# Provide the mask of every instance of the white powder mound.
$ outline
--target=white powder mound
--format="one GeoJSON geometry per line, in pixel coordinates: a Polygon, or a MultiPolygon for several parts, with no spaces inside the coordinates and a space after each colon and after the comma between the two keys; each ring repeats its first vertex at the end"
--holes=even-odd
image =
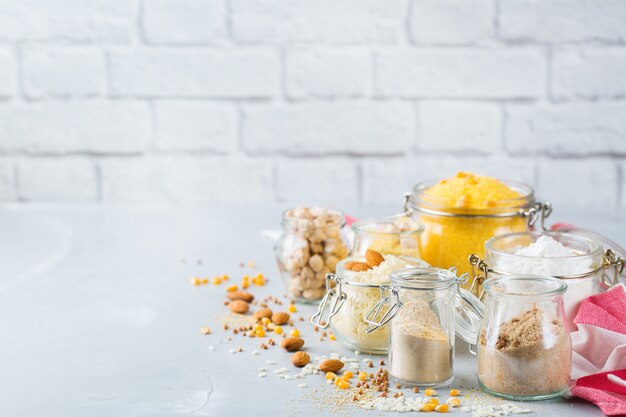
{"type": "Polygon", "coordinates": [[[517,255],[539,257],[565,257],[578,255],[577,252],[565,246],[550,236],[544,235],[539,237],[536,241],[528,246],[519,248],[513,253],[517,255]]]}

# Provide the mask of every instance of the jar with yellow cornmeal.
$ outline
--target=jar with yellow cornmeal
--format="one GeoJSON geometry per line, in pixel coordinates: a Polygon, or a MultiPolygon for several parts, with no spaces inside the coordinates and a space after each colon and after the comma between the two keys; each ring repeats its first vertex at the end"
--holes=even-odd
{"type": "MultiPolygon", "coordinates": [[[[484,253],[484,242],[494,236],[501,234],[526,230],[528,223],[528,209],[535,206],[535,199],[533,189],[527,185],[459,171],[453,178],[421,182],[414,186],[408,202],[411,215],[425,226],[420,236],[420,257],[435,267],[446,269],[455,266],[460,273],[471,272],[468,256],[474,253],[482,257],[484,253]]],[[[470,281],[464,286],[470,286],[470,281]]]]}

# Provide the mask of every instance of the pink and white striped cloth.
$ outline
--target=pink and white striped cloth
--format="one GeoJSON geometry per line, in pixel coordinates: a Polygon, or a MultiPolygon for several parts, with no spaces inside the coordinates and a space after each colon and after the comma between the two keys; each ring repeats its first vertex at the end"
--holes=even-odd
{"type": "Polygon", "coordinates": [[[589,297],[583,301],[574,321],[578,327],[578,331],[571,333],[573,354],[572,359],[572,375],[573,381],[570,388],[570,394],[594,403],[600,408],[605,415],[626,415],[626,293],[624,284],[620,284],[603,293],[589,297]]]}

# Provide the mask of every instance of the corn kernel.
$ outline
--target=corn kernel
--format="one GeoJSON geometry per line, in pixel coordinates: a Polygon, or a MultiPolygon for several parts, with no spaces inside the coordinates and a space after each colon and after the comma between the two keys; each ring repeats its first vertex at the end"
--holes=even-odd
{"type": "Polygon", "coordinates": [[[449,393],[452,396],[459,396],[461,394],[460,390],[456,389],[451,389],[449,393]]]}
{"type": "Polygon", "coordinates": [[[333,334],[332,334],[329,336],[329,340],[334,341],[336,341],[337,340],[335,335],[333,334]]]}
{"type": "Polygon", "coordinates": [[[339,385],[342,381],[345,382],[342,378],[336,377],[338,378],[335,378],[334,382],[335,386],[339,386],[339,385]]]}
{"type": "Polygon", "coordinates": [[[249,282],[249,277],[248,275],[244,275],[242,278],[243,281],[245,282],[249,282]]]}
{"type": "Polygon", "coordinates": [[[363,371],[361,371],[358,376],[359,380],[361,381],[365,381],[367,378],[367,373],[363,371]]]}
{"type": "Polygon", "coordinates": [[[298,311],[297,310],[294,304],[290,304],[288,308],[288,310],[290,313],[294,313],[298,311]]]}
{"type": "Polygon", "coordinates": [[[340,380],[338,387],[341,389],[346,389],[350,387],[350,384],[344,380],[340,380]]]}
{"type": "Polygon", "coordinates": [[[259,337],[265,337],[266,333],[264,329],[260,329],[260,330],[255,331],[256,336],[259,337]]]}
{"type": "Polygon", "coordinates": [[[437,406],[433,405],[435,404],[427,403],[423,403],[420,407],[420,411],[425,412],[430,412],[435,410],[437,406]]]}
{"type": "Polygon", "coordinates": [[[264,317],[261,319],[261,323],[265,325],[266,325],[271,322],[270,318],[266,317],[264,317]]]}
{"type": "Polygon", "coordinates": [[[437,394],[435,390],[431,388],[427,388],[424,392],[424,395],[429,396],[436,396],[437,394]]]}
{"type": "Polygon", "coordinates": [[[237,291],[238,287],[237,285],[232,285],[226,288],[227,292],[232,292],[237,291]]]}
{"type": "Polygon", "coordinates": [[[225,274],[225,275],[222,276],[222,280],[224,281],[228,281],[229,280],[229,276],[225,274]]]}
{"type": "Polygon", "coordinates": [[[332,380],[336,379],[337,375],[335,373],[331,372],[327,372],[325,376],[325,377],[327,380],[332,379],[332,380]]]}
{"type": "Polygon", "coordinates": [[[294,337],[298,337],[300,334],[299,330],[296,328],[294,328],[291,333],[290,336],[294,337]]]}
{"type": "Polygon", "coordinates": [[[449,410],[449,408],[447,404],[436,405],[435,411],[439,412],[440,413],[447,413],[449,410]]]}
{"type": "Polygon", "coordinates": [[[242,284],[242,288],[245,289],[249,288],[249,284],[247,282],[243,282],[242,284]]]}
{"type": "Polygon", "coordinates": [[[200,279],[197,277],[193,278],[192,281],[193,285],[200,285],[200,279]]]}
{"type": "Polygon", "coordinates": [[[201,284],[208,284],[209,282],[208,278],[204,278],[201,280],[201,284]]]}
{"type": "Polygon", "coordinates": [[[430,398],[428,402],[428,403],[432,404],[436,406],[439,405],[439,402],[437,398],[430,398]]]}
{"type": "Polygon", "coordinates": [[[218,285],[220,285],[222,281],[220,277],[214,277],[213,280],[213,284],[218,285]]]}
{"type": "Polygon", "coordinates": [[[274,332],[277,334],[282,334],[283,332],[283,328],[281,326],[277,326],[274,328],[274,332]]]}
{"type": "Polygon", "coordinates": [[[456,398],[452,398],[447,402],[453,407],[459,407],[461,406],[461,402],[460,399],[456,398]]]}
{"type": "Polygon", "coordinates": [[[349,371],[344,371],[342,375],[343,378],[347,380],[348,380],[353,376],[353,372],[349,371]]]}

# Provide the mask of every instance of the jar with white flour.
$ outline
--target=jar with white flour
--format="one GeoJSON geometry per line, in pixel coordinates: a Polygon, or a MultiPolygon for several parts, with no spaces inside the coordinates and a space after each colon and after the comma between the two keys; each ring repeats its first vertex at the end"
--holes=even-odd
{"type": "Polygon", "coordinates": [[[389,375],[402,385],[430,387],[449,384],[454,378],[454,357],[455,333],[470,344],[476,343],[478,333],[483,312],[483,306],[475,296],[460,287],[469,278],[467,273],[458,278],[455,269],[447,270],[430,268],[408,268],[391,274],[390,284],[380,286],[381,298],[371,309],[366,319],[370,325],[366,331],[373,332],[389,323],[390,340],[389,355],[389,375]]]}
{"type": "Polygon", "coordinates": [[[574,330],[573,320],[584,298],[604,291],[612,284],[608,278],[607,269],[619,266],[620,260],[611,251],[605,250],[599,241],[591,237],[573,233],[541,231],[504,234],[485,241],[485,259],[483,260],[474,255],[470,256],[470,262],[475,269],[475,282],[479,283],[488,278],[516,274],[551,276],[564,280],[567,285],[567,291],[564,296],[565,314],[570,327],[574,330]]]}

